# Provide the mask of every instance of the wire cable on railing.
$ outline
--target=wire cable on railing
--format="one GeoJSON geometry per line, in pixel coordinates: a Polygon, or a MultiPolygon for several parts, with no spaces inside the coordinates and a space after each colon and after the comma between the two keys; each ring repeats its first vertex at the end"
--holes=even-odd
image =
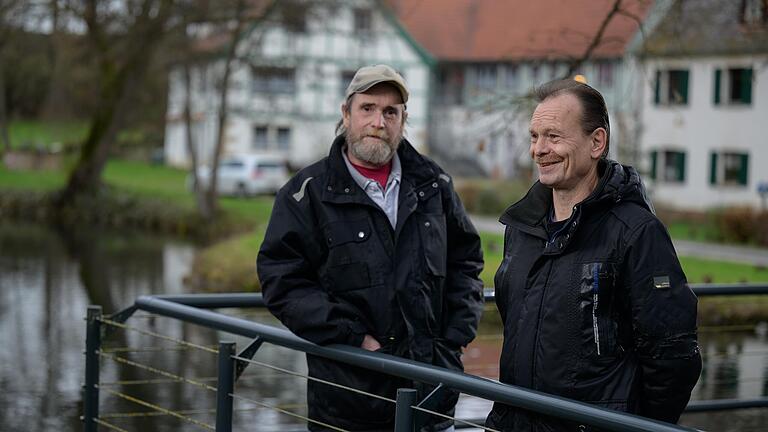
{"type": "Polygon", "coordinates": [[[93,421],[98,424],[108,428],[108,429],[115,430],[121,432],[128,432],[128,431],[110,423],[103,420],[99,418],[94,418],[93,421]]]}
{"type": "MultiPolygon", "coordinates": [[[[136,348],[126,347],[112,347],[102,348],[102,352],[115,353],[133,353],[154,352],[177,351],[188,351],[196,348],[184,346],[179,346],[177,347],[140,347],[136,348]]],[[[212,349],[214,348],[208,347],[212,349]]]]}
{"type": "MultiPolygon", "coordinates": [[[[164,412],[152,411],[145,411],[143,412],[121,412],[100,414],[99,418],[103,419],[116,418],[125,418],[148,417],[152,417],[165,416],[169,415],[164,412]]],[[[210,409],[198,409],[180,410],[174,411],[177,413],[183,415],[208,414],[216,413],[215,407],[210,409]]]]}
{"type": "Polygon", "coordinates": [[[104,389],[104,391],[115,396],[146,407],[166,414],[210,430],[215,430],[214,427],[206,423],[202,422],[168,409],[150,403],[126,394],[116,391],[108,389],[104,389]]]}
{"type": "Polygon", "coordinates": [[[417,406],[411,406],[413,409],[429,414],[447,419],[453,420],[455,422],[463,424],[486,431],[495,432],[501,432],[494,429],[486,426],[477,424],[470,421],[459,419],[445,414],[430,410],[417,406]]]}
{"type": "Polygon", "coordinates": [[[173,379],[203,388],[215,392],[217,391],[216,387],[211,386],[207,384],[181,376],[176,374],[139,363],[120,357],[114,355],[98,352],[99,355],[103,357],[108,358],[117,362],[130,365],[142,369],[173,379]]]}
{"type": "Polygon", "coordinates": [[[246,358],[237,356],[231,356],[231,358],[249,363],[258,365],[282,372],[288,374],[325,384],[374,398],[386,401],[395,404],[396,400],[367,392],[361,390],[335,383],[313,377],[293,371],[275,366],[269,364],[246,358]]]}
{"type": "Polygon", "coordinates": [[[296,413],[262,402],[234,394],[228,394],[233,398],[256,404],[261,406],[302,420],[308,422],[315,424],[337,431],[344,432],[348,432],[347,430],[339,428],[329,424],[324,423],[296,413]]]}
{"type": "Polygon", "coordinates": [[[181,345],[198,349],[215,354],[218,354],[218,350],[207,347],[202,345],[196,344],[179,339],[153,332],[126,325],[118,322],[103,318],[102,317],[99,321],[103,323],[127,330],[128,330],[174,342],[181,345]]]}
{"type": "MultiPolygon", "coordinates": [[[[103,419],[116,418],[157,417],[169,415],[163,412],[151,411],[144,411],[142,412],[120,412],[100,414],[99,418],[103,419]]],[[[184,415],[207,414],[212,414],[216,413],[216,408],[210,408],[208,409],[203,408],[199,409],[179,410],[174,412],[184,415]]],[[[264,409],[260,407],[254,407],[250,408],[234,408],[232,412],[251,412],[264,409]]],[[[279,406],[284,409],[289,408],[299,408],[306,407],[306,404],[285,404],[279,406]]]]}
{"type": "MultiPolygon", "coordinates": [[[[177,379],[146,379],[144,380],[122,380],[107,382],[101,382],[99,386],[121,386],[140,385],[161,384],[176,383],[181,382],[177,379]]],[[[290,376],[286,376],[285,374],[275,373],[273,374],[257,374],[243,375],[238,378],[238,382],[242,382],[250,380],[263,379],[278,379],[293,378],[290,376]]],[[[218,378],[216,377],[202,377],[200,378],[195,378],[196,381],[201,382],[217,382],[218,378]]]]}

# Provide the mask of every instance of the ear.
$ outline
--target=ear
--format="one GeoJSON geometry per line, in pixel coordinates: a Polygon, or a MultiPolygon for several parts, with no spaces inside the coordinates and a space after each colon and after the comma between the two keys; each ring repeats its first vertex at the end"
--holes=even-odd
{"type": "Polygon", "coordinates": [[[349,107],[349,110],[347,103],[341,104],[342,120],[344,128],[348,130],[349,128],[350,117],[351,107],[349,107]]]}
{"type": "Polygon", "coordinates": [[[590,154],[592,159],[600,159],[606,147],[607,143],[607,134],[605,128],[598,128],[594,131],[593,131],[590,137],[590,154]]]}

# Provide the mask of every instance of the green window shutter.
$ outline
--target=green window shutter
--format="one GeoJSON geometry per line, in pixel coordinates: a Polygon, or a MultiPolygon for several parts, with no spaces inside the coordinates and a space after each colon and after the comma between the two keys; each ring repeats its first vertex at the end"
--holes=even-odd
{"type": "Polygon", "coordinates": [[[739,174],[739,185],[747,185],[748,181],[748,154],[743,154],[739,156],[741,160],[739,174]]]}
{"type": "Polygon", "coordinates": [[[710,159],[711,160],[710,179],[710,184],[712,185],[716,185],[717,183],[717,153],[713,152],[712,151],[710,159]]]}
{"type": "Polygon", "coordinates": [[[714,104],[719,105],[721,101],[720,99],[721,85],[721,81],[722,69],[716,69],[714,76],[714,104]]]}
{"type": "Polygon", "coordinates": [[[655,87],[654,102],[657,106],[660,102],[660,91],[661,71],[657,70],[656,72],[655,87]]]}
{"type": "Polygon", "coordinates": [[[650,152],[651,160],[651,166],[650,175],[651,179],[656,180],[657,176],[657,156],[658,152],[654,150],[650,152]]]}
{"type": "Polygon", "coordinates": [[[684,152],[680,152],[679,154],[678,152],[677,165],[677,179],[680,183],[685,181],[685,161],[686,155],[684,152]]]}
{"type": "Polygon", "coordinates": [[[680,88],[682,99],[682,104],[687,105],[688,103],[688,92],[689,76],[689,72],[690,71],[686,70],[681,72],[681,90],[680,88]]]}
{"type": "Polygon", "coordinates": [[[741,84],[740,94],[741,96],[741,101],[746,104],[751,104],[752,80],[752,68],[744,69],[741,84]]]}

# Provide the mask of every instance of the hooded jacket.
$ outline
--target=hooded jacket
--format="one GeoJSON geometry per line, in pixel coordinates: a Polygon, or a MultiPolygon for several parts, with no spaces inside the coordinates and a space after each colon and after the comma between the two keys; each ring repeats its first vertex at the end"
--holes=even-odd
{"type": "MultiPolygon", "coordinates": [[[[504,339],[500,363],[500,381],[507,383],[669,422],[676,422],[688,401],[702,367],[696,333],[696,298],[688,285],[665,227],[654,215],[637,172],[614,161],[600,161],[598,167],[600,178],[592,194],[573,208],[572,215],[558,231],[549,233],[546,225],[552,205],[552,190],[537,181],[523,199],[509,207],[499,219],[505,226],[504,258],[495,276],[496,302],[504,323],[504,339]]],[[[577,425],[496,403],[487,420],[487,426],[506,431],[537,431],[592,430],[587,425],[577,425]]]]}
{"type": "MultiPolygon", "coordinates": [[[[295,334],[317,344],[344,344],[360,347],[365,334],[370,334],[382,344],[381,352],[461,371],[460,349],[474,339],[482,305],[482,254],[479,237],[465,212],[448,176],[432,161],[417,153],[405,139],[398,149],[402,170],[396,228],[392,227],[386,215],[353,180],[342,158],[344,136],[334,141],[328,157],[302,170],[279,191],[257,262],[264,300],[270,311],[295,334]]],[[[394,419],[394,404],[313,381],[308,381],[309,418],[349,430],[391,430],[394,419]]],[[[310,376],[394,399],[398,387],[415,387],[428,392],[424,386],[308,354],[307,359],[310,376]]],[[[452,393],[439,404],[438,411],[451,414],[458,394],[452,393]]],[[[434,418],[432,424],[448,426],[442,418],[434,418]]],[[[310,424],[310,430],[324,430],[321,426],[310,424]]]]}

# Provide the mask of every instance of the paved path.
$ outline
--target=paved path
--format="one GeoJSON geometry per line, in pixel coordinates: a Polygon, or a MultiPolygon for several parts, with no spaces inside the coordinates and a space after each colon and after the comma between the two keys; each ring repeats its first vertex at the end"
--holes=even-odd
{"type": "MultiPolygon", "coordinates": [[[[768,249],[739,246],[734,246],[711,243],[705,243],[682,240],[673,240],[675,248],[679,255],[684,256],[702,258],[723,261],[751,264],[761,266],[768,266],[768,249]]],[[[493,233],[502,235],[504,231],[503,225],[494,218],[482,216],[471,215],[471,218],[477,229],[482,232],[493,233]]]]}

